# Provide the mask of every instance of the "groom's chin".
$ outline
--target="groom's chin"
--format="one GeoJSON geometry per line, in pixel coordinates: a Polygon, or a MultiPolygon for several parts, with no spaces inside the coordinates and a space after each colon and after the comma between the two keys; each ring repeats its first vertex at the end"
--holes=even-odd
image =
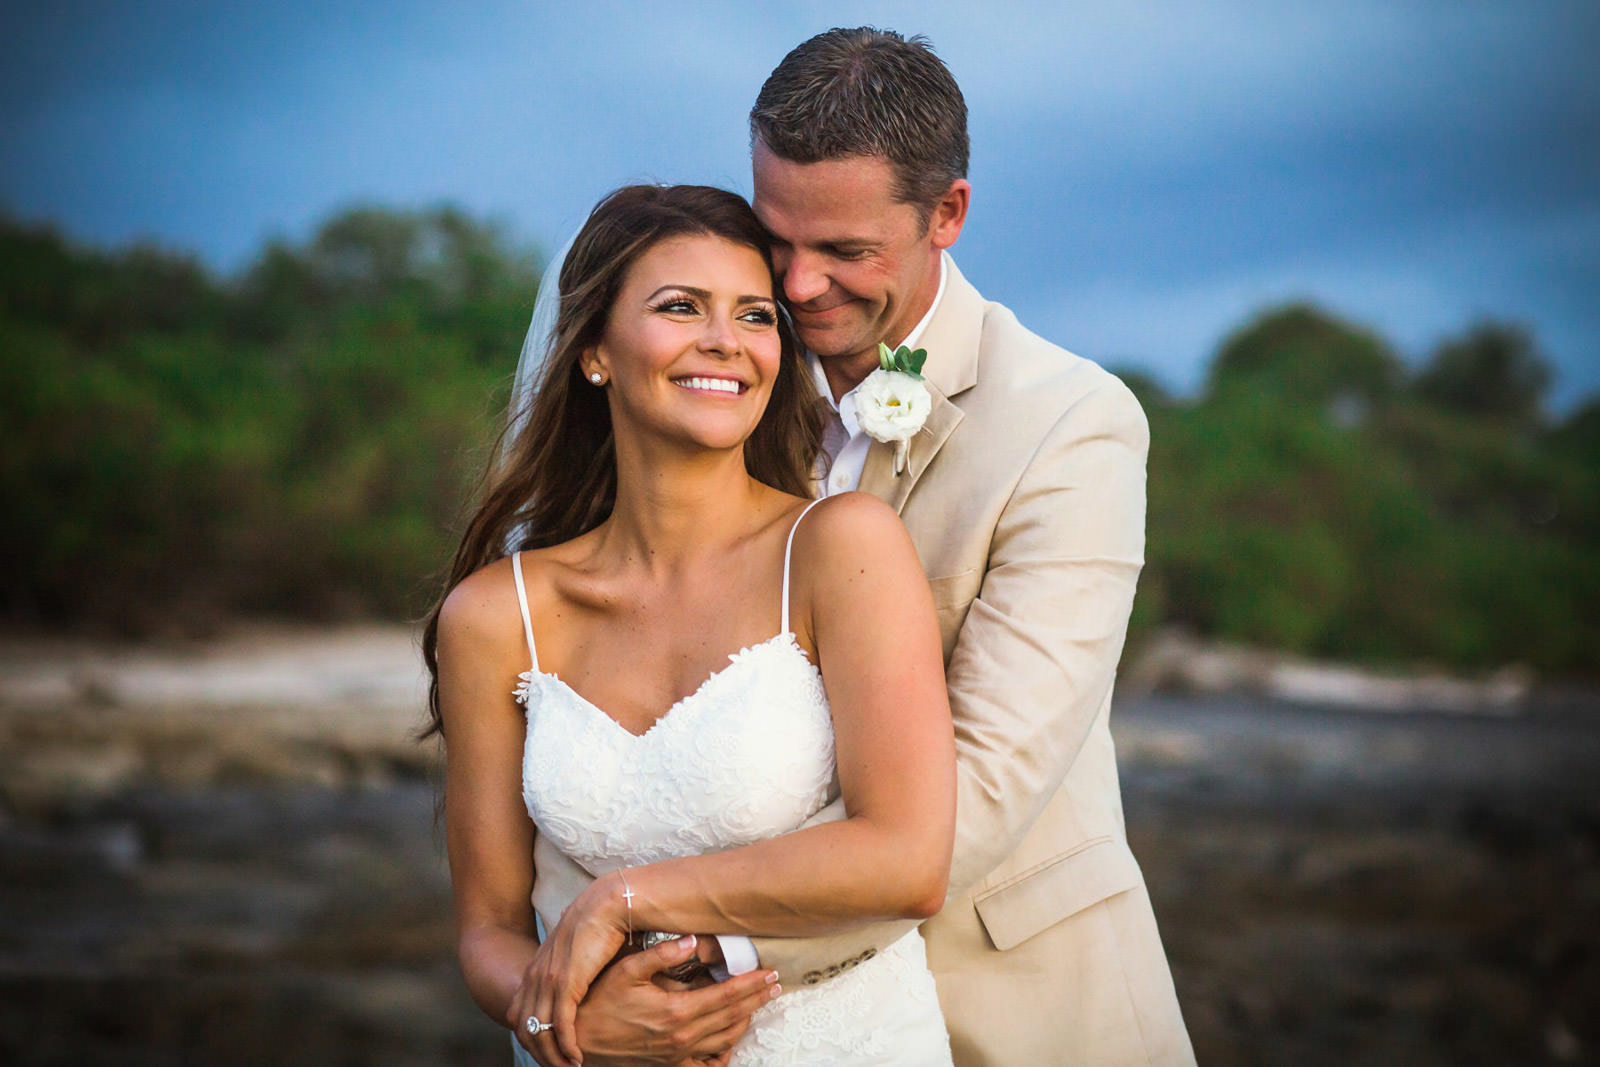
{"type": "Polygon", "coordinates": [[[808,327],[797,325],[797,334],[805,349],[820,358],[828,358],[851,355],[861,346],[856,341],[846,330],[836,328],[818,327],[808,327]]]}
{"type": "Polygon", "coordinates": [[[798,335],[811,351],[826,353],[838,353],[849,349],[857,339],[854,335],[862,331],[864,325],[853,301],[822,311],[791,310],[791,314],[798,335]]]}

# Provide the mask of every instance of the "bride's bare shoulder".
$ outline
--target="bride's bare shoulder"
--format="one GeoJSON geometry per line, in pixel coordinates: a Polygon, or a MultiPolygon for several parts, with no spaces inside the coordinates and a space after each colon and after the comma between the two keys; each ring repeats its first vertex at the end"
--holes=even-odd
{"type": "Polygon", "coordinates": [[[816,567],[828,568],[849,565],[865,565],[870,562],[916,560],[915,550],[899,515],[887,504],[868,493],[854,491],[834,495],[818,502],[795,529],[794,551],[797,563],[804,560],[816,567]]]}
{"type": "MultiPolygon", "coordinates": [[[[441,643],[456,641],[499,643],[513,639],[521,641],[521,615],[510,556],[495,561],[470,574],[449,591],[440,609],[439,618],[439,635],[441,643]]],[[[523,559],[524,575],[531,569],[526,554],[523,559]]]]}
{"type": "Polygon", "coordinates": [[[850,491],[833,495],[816,502],[798,528],[797,536],[809,526],[813,534],[825,540],[904,529],[900,517],[890,506],[871,494],[860,491],[850,491]]]}
{"type": "MultiPolygon", "coordinates": [[[[441,635],[447,627],[489,633],[509,626],[519,645],[524,639],[513,556],[506,556],[491,563],[468,575],[447,596],[440,615],[441,635]]],[[[519,552],[517,560],[530,615],[536,621],[571,597],[574,584],[580,585],[584,562],[592,553],[592,532],[565,543],[519,552]]]]}

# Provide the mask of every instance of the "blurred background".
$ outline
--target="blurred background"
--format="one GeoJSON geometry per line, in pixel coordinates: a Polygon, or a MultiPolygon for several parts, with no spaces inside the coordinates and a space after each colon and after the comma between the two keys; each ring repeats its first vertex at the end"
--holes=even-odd
{"type": "Polygon", "coordinates": [[[994,4],[637,5],[177,2],[66,2],[0,10],[0,953],[0,1060],[11,1063],[506,1063],[505,1039],[468,1001],[454,968],[448,885],[433,815],[437,751],[408,740],[422,713],[413,622],[427,610],[498,425],[542,262],[607,190],[634,180],[704,182],[750,192],[745,114],[764,77],[790,47],[828,26],[869,23],[930,36],[971,107],[973,212],[955,253],[967,277],[1036,331],[1119,372],[1141,397],[1152,424],[1147,555],[1114,717],[1129,821],[1202,1063],[1600,1063],[1600,300],[1600,8],[1590,3],[994,4]]]}

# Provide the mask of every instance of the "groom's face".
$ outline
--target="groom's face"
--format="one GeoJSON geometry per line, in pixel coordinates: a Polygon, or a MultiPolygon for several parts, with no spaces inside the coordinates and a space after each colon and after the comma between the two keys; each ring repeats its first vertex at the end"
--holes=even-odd
{"type": "Polygon", "coordinates": [[[925,228],[914,206],[893,199],[893,166],[883,157],[856,157],[803,164],[779,158],[757,139],[754,152],[754,210],[774,237],[773,255],[785,298],[803,344],[820,358],[855,358],[875,366],[878,343],[898,344],[922,318],[938,291],[940,250],[955,239],[938,225],[925,228]]]}

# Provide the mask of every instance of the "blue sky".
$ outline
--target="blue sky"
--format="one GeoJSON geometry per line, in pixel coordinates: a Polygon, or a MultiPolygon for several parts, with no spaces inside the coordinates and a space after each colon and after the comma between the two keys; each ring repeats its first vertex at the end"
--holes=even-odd
{"type": "Polygon", "coordinates": [[[1527,322],[1558,369],[1557,406],[1600,389],[1600,3],[1457,0],[1322,3],[1004,4],[850,4],[366,3],[62,2],[0,12],[0,207],[100,244],[145,238],[196,252],[224,271],[242,268],[269,235],[303,238],[329,213],[354,201],[409,206],[448,201],[503,220],[519,239],[555,245],[607,189],[639,179],[706,182],[750,191],[744,116],[763,78],[792,45],[827,26],[870,23],[929,35],[962,84],[972,115],[974,210],[956,252],[967,276],[1038,332],[1102,363],[1143,367],[1180,391],[1198,384],[1221,336],[1268,303],[1306,297],[1385,334],[1411,359],[1482,315],[1527,322]]]}

